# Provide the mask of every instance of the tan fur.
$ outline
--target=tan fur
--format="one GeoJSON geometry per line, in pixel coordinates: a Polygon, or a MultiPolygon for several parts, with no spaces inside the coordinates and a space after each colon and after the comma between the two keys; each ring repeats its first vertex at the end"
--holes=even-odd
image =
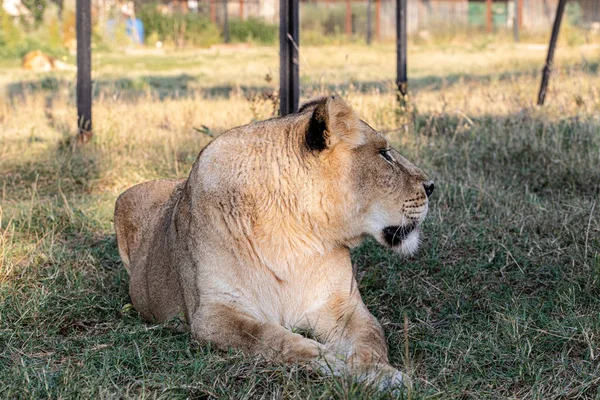
{"type": "Polygon", "coordinates": [[[62,62],[59,60],[46,54],[39,50],[33,50],[24,55],[22,61],[22,68],[38,72],[48,72],[52,70],[74,70],[75,67],[62,62]]]}
{"type": "Polygon", "coordinates": [[[414,252],[418,243],[418,228],[406,235],[405,241],[392,245],[382,232],[389,226],[418,226],[427,213],[427,199],[423,185],[428,179],[425,174],[393,150],[388,153],[394,162],[386,161],[379,151],[389,148],[386,139],[358,118],[340,97],[331,97],[310,102],[297,114],[235,128],[221,135],[201,152],[187,180],[147,182],[129,189],[117,199],[114,220],[120,254],[130,274],[130,294],[135,308],[148,320],[162,322],[181,314],[185,316],[194,339],[211,342],[224,349],[234,347],[275,360],[304,363],[321,370],[338,374],[349,372],[385,387],[406,382],[404,375],[389,365],[386,344],[381,326],[363,304],[353,274],[349,247],[359,244],[366,235],[371,235],[384,244],[406,253],[414,252]],[[314,131],[314,121],[323,122],[326,148],[307,146],[307,134],[314,131]],[[311,330],[316,341],[293,333],[294,329],[311,330]]]}

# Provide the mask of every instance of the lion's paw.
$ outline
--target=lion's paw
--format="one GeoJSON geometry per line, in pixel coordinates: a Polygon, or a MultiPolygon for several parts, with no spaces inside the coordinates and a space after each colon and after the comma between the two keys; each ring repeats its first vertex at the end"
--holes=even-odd
{"type": "Polygon", "coordinates": [[[412,384],[411,380],[408,375],[400,371],[394,370],[393,372],[387,373],[382,376],[379,380],[378,385],[378,389],[388,391],[398,392],[412,389],[412,384]]]}

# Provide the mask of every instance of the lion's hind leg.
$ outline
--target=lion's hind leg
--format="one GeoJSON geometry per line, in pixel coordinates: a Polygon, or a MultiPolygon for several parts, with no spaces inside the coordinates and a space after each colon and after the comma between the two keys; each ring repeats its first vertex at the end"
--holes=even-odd
{"type": "Polygon", "coordinates": [[[159,180],[146,182],[132,187],[120,195],[115,203],[114,222],[119,253],[126,268],[129,273],[132,257],[141,245],[143,240],[151,236],[158,223],[161,207],[167,202],[176,186],[185,180],[159,180]]]}
{"type": "Polygon", "coordinates": [[[115,207],[114,222],[119,252],[130,278],[129,289],[131,300],[136,310],[147,320],[159,322],[163,322],[175,316],[180,308],[181,303],[178,283],[169,262],[167,250],[161,247],[163,241],[159,240],[164,233],[160,232],[168,207],[169,200],[175,188],[185,180],[162,180],[148,182],[137,185],[124,192],[117,200],[115,207]]]}

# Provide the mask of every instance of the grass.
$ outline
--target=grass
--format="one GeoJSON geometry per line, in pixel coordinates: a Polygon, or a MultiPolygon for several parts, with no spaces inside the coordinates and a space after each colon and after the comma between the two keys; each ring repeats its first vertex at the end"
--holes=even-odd
{"type": "MultiPolygon", "coordinates": [[[[600,398],[600,83],[597,48],[560,48],[545,108],[534,106],[544,49],[503,45],[483,48],[414,48],[409,55],[412,96],[406,109],[398,110],[391,89],[394,66],[392,46],[304,48],[302,64],[303,97],[330,90],[339,90],[365,120],[385,132],[405,156],[429,173],[436,185],[420,253],[405,260],[369,241],[353,252],[364,301],[384,325],[394,365],[409,372],[416,386],[412,398],[543,398],[600,398]],[[408,360],[404,355],[404,315],[408,316],[408,360]]],[[[7,89],[0,102],[0,398],[387,398],[346,379],[320,377],[293,366],[275,366],[233,351],[226,353],[190,341],[189,335],[166,325],[145,324],[128,305],[128,278],[117,253],[112,224],[112,209],[117,195],[131,185],[149,179],[186,176],[199,150],[217,135],[230,127],[270,116],[272,105],[259,94],[273,86],[277,79],[275,48],[244,49],[160,54],[102,55],[96,60],[98,85],[94,111],[95,137],[84,148],[72,145],[76,115],[71,74],[66,73],[38,76],[18,70],[10,61],[3,61],[2,83],[7,89]],[[266,73],[272,73],[274,82],[263,81],[266,73]]]]}

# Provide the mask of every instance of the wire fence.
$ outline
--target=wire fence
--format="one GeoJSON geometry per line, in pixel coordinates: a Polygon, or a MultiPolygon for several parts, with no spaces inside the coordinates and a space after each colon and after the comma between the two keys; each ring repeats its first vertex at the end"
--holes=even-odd
{"type": "MultiPolygon", "coordinates": [[[[350,1],[340,0],[300,1],[300,19],[305,26],[315,20],[327,20],[337,25],[345,32],[365,30],[369,16],[374,27],[380,27],[380,34],[386,37],[392,36],[395,29],[395,0],[354,0],[350,1]],[[369,4],[373,9],[369,15],[369,4]]],[[[451,26],[484,26],[486,23],[488,3],[484,1],[452,0],[408,0],[408,31],[413,32],[420,29],[430,29],[451,26]]],[[[558,0],[512,0],[490,2],[492,24],[494,28],[512,27],[517,7],[522,15],[520,24],[530,29],[541,29],[548,30],[553,20],[558,0]]],[[[229,16],[237,18],[260,17],[272,23],[278,23],[278,2],[262,0],[227,0],[227,9],[229,16]]],[[[576,25],[589,25],[594,22],[600,22],[600,0],[580,0],[570,2],[567,12],[570,22],[576,25]]],[[[198,9],[206,13],[212,9],[217,10],[218,19],[223,20],[225,0],[202,2],[198,9]]]]}
{"type": "MultiPolygon", "coordinates": [[[[147,37],[156,32],[181,34],[186,30],[190,32],[187,43],[204,45],[214,41],[242,41],[248,39],[264,43],[275,43],[277,39],[277,26],[279,22],[279,0],[173,0],[156,4],[141,3],[135,5],[137,17],[141,18],[147,37]],[[207,21],[218,28],[219,32],[207,32],[207,21]],[[170,18],[176,22],[170,24],[164,21],[170,18]],[[154,15],[150,15],[149,9],[153,9],[154,15]],[[196,27],[200,20],[203,26],[196,27]]],[[[459,33],[481,32],[490,34],[506,32],[547,33],[551,28],[558,0],[510,0],[506,1],[430,0],[407,0],[407,31],[411,39],[427,41],[437,36],[450,36],[459,33]]],[[[353,40],[378,41],[393,41],[396,36],[396,0],[311,0],[299,2],[301,40],[303,44],[318,44],[333,39],[347,38],[353,40]]],[[[568,2],[565,18],[567,24],[600,33],[600,0],[579,0],[568,2]]],[[[174,43],[184,42],[175,37],[174,43]]],[[[154,42],[162,40],[152,36],[154,42]]],[[[107,4],[108,0],[98,0],[107,4]]]]}

